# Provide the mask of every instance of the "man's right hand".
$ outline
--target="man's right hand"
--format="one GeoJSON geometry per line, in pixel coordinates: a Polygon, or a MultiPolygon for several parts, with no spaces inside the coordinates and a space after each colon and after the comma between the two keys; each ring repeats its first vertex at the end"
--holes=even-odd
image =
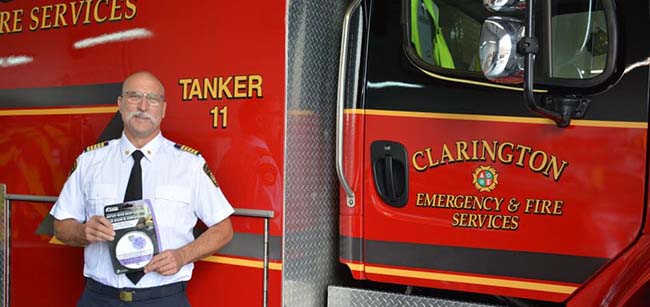
{"type": "Polygon", "coordinates": [[[112,225],[104,216],[93,216],[84,223],[81,223],[71,218],[62,220],[55,219],[53,223],[54,233],[57,239],[67,245],[74,246],[86,246],[91,243],[114,240],[115,233],[112,225]]]}
{"type": "Polygon", "coordinates": [[[90,243],[105,241],[113,241],[115,236],[115,232],[113,229],[112,223],[109,220],[102,216],[92,216],[84,225],[84,233],[86,241],[90,243]]]}

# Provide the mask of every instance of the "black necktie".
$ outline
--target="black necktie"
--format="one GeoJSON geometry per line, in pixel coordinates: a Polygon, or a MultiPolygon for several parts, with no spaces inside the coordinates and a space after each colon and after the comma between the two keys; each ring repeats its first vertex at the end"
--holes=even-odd
{"type": "MultiPolygon", "coordinates": [[[[140,162],[144,155],[140,150],[135,150],[132,154],[134,161],[133,167],[132,167],[124,198],[124,202],[142,199],[142,170],[140,162]]],[[[135,285],[144,276],[144,272],[142,270],[126,273],[127,278],[135,285]]]]}
{"type": "Polygon", "coordinates": [[[132,154],[134,161],[133,167],[132,167],[128,182],[127,187],[124,198],[124,202],[142,199],[142,171],[140,162],[144,155],[140,150],[135,150],[132,154]]]}

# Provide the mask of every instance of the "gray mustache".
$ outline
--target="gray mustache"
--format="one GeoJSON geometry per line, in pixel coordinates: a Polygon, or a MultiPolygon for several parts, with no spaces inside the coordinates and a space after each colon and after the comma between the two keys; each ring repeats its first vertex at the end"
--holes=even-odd
{"type": "Polygon", "coordinates": [[[134,111],[127,114],[127,120],[131,120],[134,116],[135,117],[145,118],[151,120],[155,119],[149,114],[145,112],[141,111],[134,111]]]}

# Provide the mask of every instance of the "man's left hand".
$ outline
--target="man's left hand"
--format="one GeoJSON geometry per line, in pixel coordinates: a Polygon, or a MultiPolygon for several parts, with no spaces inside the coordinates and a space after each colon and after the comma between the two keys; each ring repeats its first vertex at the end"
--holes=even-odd
{"type": "Polygon", "coordinates": [[[178,250],[167,250],[155,256],[154,256],[150,263],[146,265],[144,269],[144,273],[156,272],[162,275],[172,275],[178,272],[184,264],[182,252],[178,250]]]}

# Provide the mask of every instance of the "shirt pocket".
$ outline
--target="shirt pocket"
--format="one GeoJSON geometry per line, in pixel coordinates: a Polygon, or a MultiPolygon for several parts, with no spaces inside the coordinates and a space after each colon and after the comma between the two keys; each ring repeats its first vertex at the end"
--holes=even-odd
{"type": "Polygon", "coordinates": [[[105,206],[117,203],[117,184],[92,184],[89,188],[88,196],[88,200],[86,204],[86,217],[89,218],[94,215],[98,215],[103,216],[104,214],[103,210],[105,206]]]}
{"type": "Polygon", "coordinates": [[[191,194],[190,189],[180,186],[170,185],[158,186],[155,191],[154,210],[154,214],[156,214],[156,218],[161,222],[169,222],[173,223],[180,222],[187,217],[188,214],[192,215],[192,211],[190,207],[191,199],[191,194]]]}

